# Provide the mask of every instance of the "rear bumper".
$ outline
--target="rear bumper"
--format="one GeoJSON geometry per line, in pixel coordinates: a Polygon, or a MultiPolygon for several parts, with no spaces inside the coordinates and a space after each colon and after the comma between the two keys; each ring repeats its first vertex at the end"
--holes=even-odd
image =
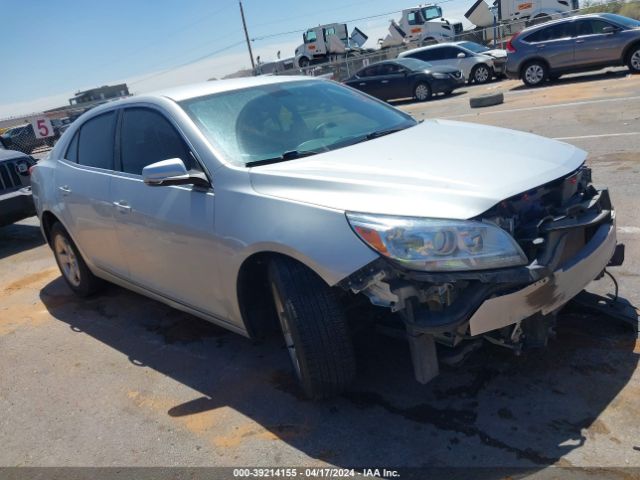
{"type": "Polygon", "coordinates": [[[0,226],[5,226],[25,218],[35,215],[36,213],[30,186],[15,191],[0,195],[0,226]]]}

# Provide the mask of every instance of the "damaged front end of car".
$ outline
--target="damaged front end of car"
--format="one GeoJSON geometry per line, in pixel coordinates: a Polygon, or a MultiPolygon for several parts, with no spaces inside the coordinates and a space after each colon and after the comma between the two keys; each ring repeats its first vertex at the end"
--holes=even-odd
{"type": "Polygon", "coordinates": [[[607,189],[598,190],[591,184],[591,170],[584,166],[568,175],[505,200],[478,217],[464,221],[415,219],[347,213],[351,226],[361,239],[382,256],[341,282],[341,287],[354,293],[366,295],[374,305],[388,308],[403,320],[411,348],[416,378],[420,383],[426,383],[439,373],[436,343],[457,348],[465,342],[483,339],[518,352],[524,347],[545,346],[554,326],[556,312],[593,280],[601,277],[606,267],[620,265],[624,258],[624,246],[616,242],[615,214],[607,189]]]}

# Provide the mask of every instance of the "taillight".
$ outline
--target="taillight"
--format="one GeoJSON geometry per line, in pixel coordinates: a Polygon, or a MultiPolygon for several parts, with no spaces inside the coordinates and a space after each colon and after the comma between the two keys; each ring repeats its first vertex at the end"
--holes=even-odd
{"type": "Polygon", "coordinates": [[[509,53],[514,53],[517,51],[516,50],[512,43],[517,37],[518,35],[518,33],[516,33],[509,39],[506,45],[506,51],[509,53]]]}

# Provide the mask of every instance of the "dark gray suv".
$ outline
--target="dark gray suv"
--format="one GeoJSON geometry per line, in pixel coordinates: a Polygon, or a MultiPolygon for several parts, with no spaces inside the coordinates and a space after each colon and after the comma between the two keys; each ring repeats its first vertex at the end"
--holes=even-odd
{"type": "Polygon", "coordinates": [[[614,14],[602,13],[574,17],[549,22],[526,29],[512,38],[507,45],[507,56],[506,73],[511,78],[521,78],[527,86],[540,86],[547,79],[554,80],[564,74],[626,64],[633,73],[640,73],[640,21],[614,14]]]}

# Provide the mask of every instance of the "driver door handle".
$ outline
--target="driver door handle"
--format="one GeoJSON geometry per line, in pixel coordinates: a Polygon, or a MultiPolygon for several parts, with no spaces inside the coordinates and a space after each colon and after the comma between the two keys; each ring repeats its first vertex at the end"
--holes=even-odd
{"type": "Polygon", "coordinates": [[[389,80],[383,80],[380,82],[384,84],[385,83],[389,83],[389,80]]]}
{"type": "Polygon", "coordinates": [[[577,42],[575,43],[584,43],[584,39],[580,39],[575,41],[577,42]]]}
{"type": "Polygon", "coordinates": [[[128,212],[131,210],[131,206],[125,201],[117,201],[113,202],[113,205],[124,213],[128,212]]]}
{"type": "Polygon", "coordinates": [[[63,195],[67,195],[71,193],[72,191],[69,186],[65,185],[64,186],[60,186],[58,187],[59,189],[63,194],[63,195]]]}

